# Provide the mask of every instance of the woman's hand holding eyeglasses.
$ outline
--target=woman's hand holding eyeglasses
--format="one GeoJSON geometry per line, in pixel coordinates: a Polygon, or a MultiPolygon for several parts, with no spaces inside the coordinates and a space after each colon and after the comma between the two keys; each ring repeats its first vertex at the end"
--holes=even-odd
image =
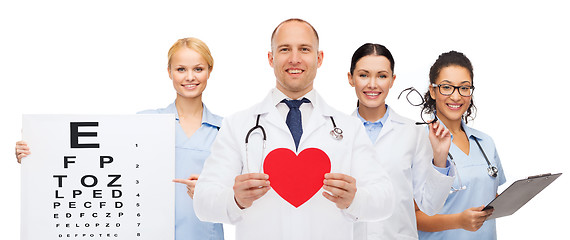
{"type": "Polygon", "coordinates": [[[429,124],[429,139],[432,147],[434,160],[434,165],[441,168],[446,168],[447,158],[451,142],[451,135],[448,129],[445,128],[443,124],[438,121],[434,121],[429,124]]]}

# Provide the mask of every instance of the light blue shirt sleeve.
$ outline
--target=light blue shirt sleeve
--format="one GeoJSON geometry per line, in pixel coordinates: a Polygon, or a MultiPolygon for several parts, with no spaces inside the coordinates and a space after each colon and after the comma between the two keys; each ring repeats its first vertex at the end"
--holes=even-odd
{"type": "Polygon", "coordinates": [[[446,166],[445,168],[441,168],[434,165],[433,162],[433,158],[432,160],[432,165],[434,168],[435,169],[442,174],[448,176],[450,176],[450,172],[451,166],[449,158],[446,162],[446,166]]]}

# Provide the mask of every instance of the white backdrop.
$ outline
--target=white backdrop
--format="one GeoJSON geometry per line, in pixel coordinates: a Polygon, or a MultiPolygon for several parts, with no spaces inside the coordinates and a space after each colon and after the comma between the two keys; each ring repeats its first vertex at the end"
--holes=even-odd
{"type": "MultiPolygon", "coordinates": [[[[3,239],[18,239],[20,214],[20,168],[14,157],[14,142],[20,139],[21,115],[25,113],[108,114],[134,113],[144,109],[164,107],[174,100],[175,95],[166,71],[166,52],[177,39],[190,36],[198,37],[208,43],[215,59],[215,66],[203,100],[213,112],[225,116],[261,100],[275,83],[273,73],[267,62],[267,52],[270,48],[270,34],[278,23],[288,18],[299,17],[312,23],[320,35],[320,47],[324,52],[324,62],[318,73],[315,85],[319,92],[330,104],[347,113],[352,112],[356,101],[354,91],[347,83],[346,76],[353,51],[365,42],[382,43],[395,55],[397,80],[387,100],[389,105],[410,118],[418,119],[420,111],[395,98],[402,89],[413,85],[423,92],[427,87],[429,68],[441,52],[452,50],[464,52],[471,60],[475,69],[475,102],[479,110],[476,120],[470,125],[491,135],[496,142],[508,180],[505,187],[518,178],[545,172],[563,172],[570,175],[566,146],[570,132],[567,122],[569,78],[567,73],[570,51],[567,29],[570,18],[562,1],[494,1],[486,2],[444,1],[398,2],[394,1],[313,3],[308,1],[251,2],[245,1],[164,1],[152,3],[141,1],[3,1],[0,5],[0,108],[3,112],[0,134],[0,181],[2,192],[0,210],[3,214],[0,233],[3,239]]],[[[562,218],[570,214],[563,204],[570,177],[565,175],[513,216],[498,220],[498,234],[501,239],[555,238],[565,233],[562,218]]]]}

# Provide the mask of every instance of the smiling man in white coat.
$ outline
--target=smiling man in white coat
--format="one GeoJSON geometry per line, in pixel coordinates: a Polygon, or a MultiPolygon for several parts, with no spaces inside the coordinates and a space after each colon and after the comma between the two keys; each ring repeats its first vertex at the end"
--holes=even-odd
{"type": "Polygon", "coordinates": [[[323,59],[323,52],[319,50],[318,34],[308,22],[300,19],[289,19],[279,24],[273,32],[268,60],[276,75],[276,86],[261,103],[225,119],[196,186],[194,201],[195,212],[202,221],[236,224],[236,239],[308,239],[353,239],[353,222],[364,221],[376,221],[390,217],[394,205],[392,184],[377,160],[372,145],[359,120],[339,112],[327,105],[313,88],[313,82],[323,59]]]}

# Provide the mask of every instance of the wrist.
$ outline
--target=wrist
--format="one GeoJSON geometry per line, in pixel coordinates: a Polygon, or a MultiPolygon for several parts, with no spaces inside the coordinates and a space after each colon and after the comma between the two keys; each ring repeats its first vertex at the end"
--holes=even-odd
{"type": "Polygon", "coordinates": [[[244,209],[247,207],[243,207],[238,201],[235,196],[234,194],[234,200],[236,204],[239,208],[243,210],[244,209]]]}
{"type": "Polygon", "coordinates": [[[446,168],[450,166],[448,166],[447,155],[440,156],[436,156],[434,153],[434,158],[432,160],[432,164],[437,167],[442,168],[446,168]]]}
{"type": "Polygon", "coordinates": [[[462,216],[463,212],[460,213],[454,214],[454,218],[451,225],[453,226],[453,229],[465,229],[464,227],[463,220],[462,216]]]}

